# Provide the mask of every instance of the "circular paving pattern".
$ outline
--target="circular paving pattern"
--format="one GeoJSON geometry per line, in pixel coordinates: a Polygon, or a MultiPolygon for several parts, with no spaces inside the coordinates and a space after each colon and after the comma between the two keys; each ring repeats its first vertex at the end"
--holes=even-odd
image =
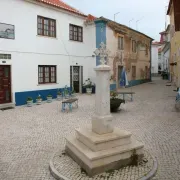
{"type": "Polygon", "coordinates": [[[59,152],[55,154],[50,162],[50,169],[51,173],[56,179],[67,180],[102,180],[100,179],[107,180],[117,180],[121,179],[126,180],[144,180],[151,179],[155,174],[157,170],[157,161],[151,156],[149,152],[145,151],[143,160],[141,162],[140,161],[138,166],[129,166],[122,168],[118,170],[110,171],[99,174],[92,177],[87,176],[85,172],[82,170],[80,166],[62,151],[59,151],[59,152]]]}

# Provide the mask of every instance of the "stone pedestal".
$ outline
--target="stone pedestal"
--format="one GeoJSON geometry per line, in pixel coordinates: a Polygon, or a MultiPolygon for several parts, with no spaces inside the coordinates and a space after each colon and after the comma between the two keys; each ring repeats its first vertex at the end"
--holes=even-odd
{"type": "Polygon", "coordinates": [[[117,128],[113,128],[112,121],[113,117],[110,113],[110,86],[109,82],[110,74],[110,67],[106,65],[101,65],[95,68],[96,74],[96,100],[95,115],[92,119],[92,127],[81,129],[76,130],[76,137],[68,137],[66,145],[66,153],[70,156],[87,172],[90,177],[94,175],[105,171],[117,169],[124,166],[131,164],[132,160],[132,156],[135,152],[139,158],[143,157],[143,144],[131,138],[131,133],[117,128]]]}
{"type": "Polygon", "coordinates": [[[113,117],[112,116],[110,113],[110,67],[106,65],[100,65],[95,68],[96,74],[96,88],[95,109],[95,115],[92,119],[92,131],[96,133],[101,134],[112,133],[113,131],[112,121],[113,117]]]}

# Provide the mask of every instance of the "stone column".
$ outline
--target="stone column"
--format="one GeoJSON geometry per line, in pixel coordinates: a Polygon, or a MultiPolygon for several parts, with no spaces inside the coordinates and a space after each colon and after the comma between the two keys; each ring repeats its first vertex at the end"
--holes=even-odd
{"type": "Polygon", "coordinates": [[[110,112],[110,67],[106,65],[100,65],[95,68],[96,74],[96,90],[95,109],[95,115],[92,119],[92,131],[98,134],[102,134],[111,133],[113,132],[112,120],[113,118],[110,112]]]}

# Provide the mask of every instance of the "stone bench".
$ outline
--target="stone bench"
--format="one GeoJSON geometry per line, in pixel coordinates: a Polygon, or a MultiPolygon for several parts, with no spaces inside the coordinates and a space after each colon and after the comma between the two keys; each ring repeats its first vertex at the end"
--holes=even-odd
{"type": "Polygon", "coordinates": [[[64,112],[66,108],[66,106],[68,106],[70,111],[72,111],[72,105],[75,104],[77,108],[78,106],[78,99],[76,98],[72,98],[64,101],[62,101],[62,112],[64,112]]]}
{"type": "Polygon", "coordinates": [[[117,92],[118,95],[123,95],[123,100],[125,100],[125,95],[131,95],[131,101],[133,101],[133,94],[134,96],[135,92],[117,92]]]}

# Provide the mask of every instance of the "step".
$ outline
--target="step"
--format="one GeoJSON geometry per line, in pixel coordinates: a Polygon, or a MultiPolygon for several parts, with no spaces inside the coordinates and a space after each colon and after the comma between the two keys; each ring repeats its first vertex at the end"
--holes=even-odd
{"type": "Polygon", "coordinates": [[[119,146],[131,143],[131,133],[127,131],[119,129],[120,128],[114,128],[114,129],[113,133],[111,133],[100,135],[96,133],[94,133],[90,127],[89,128],[77,129],[76,131],[77,139],[80,141],[93,151],[100,151],[106,149],[110,149],[119,146]]]}
{"type": "Polygon", "coordinates": [[[74,137],[69,137],[68,139],[67,137],[66,148],[67,152],[69,150],[79,159],[91,168],[97,167],[99,166],[103,166],[114,162],[131,158],[132,155],[135,149],[137,155],[143,155],[143,144],[135,140],[132,140],[132,142],[130,144],[119,146],[109,149],[95,152],[90,149],[89,148],[74,137]]]}
{"type": "Polygon", "coordinates": [[[3,104],[0,104],[0,109],[9,108],[14,108],[15,106],[15,104],[13,103],[7,103],[3,104]]]}

